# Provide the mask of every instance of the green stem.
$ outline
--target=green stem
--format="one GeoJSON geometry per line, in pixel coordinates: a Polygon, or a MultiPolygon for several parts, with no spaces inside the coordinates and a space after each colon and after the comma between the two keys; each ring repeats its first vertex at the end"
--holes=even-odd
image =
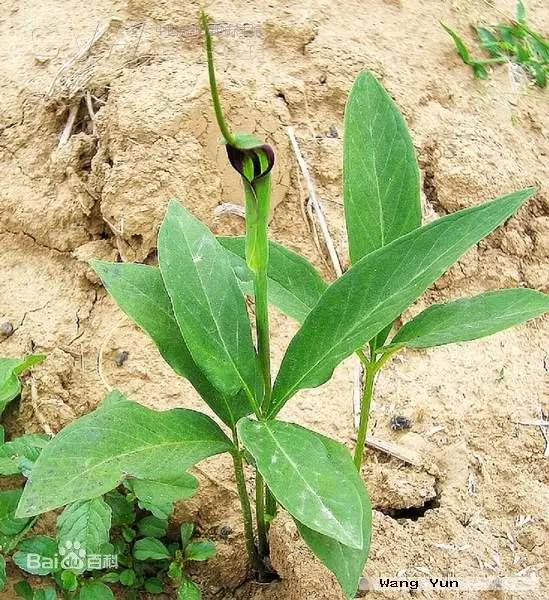
{"type": "Polygon", "coordinates": [[[253,569],[259,572],[263,571],[258,555],[254,539],[253,523],[252,514],[244,473],[242,458],[240,451],[236,448],[232,453],[236,483],[241,506],[244,523],[244,528],[246,547],[249,559],[253,569]]]}
{"type": "Polygon", "coordinates": [[[265,515],[265,484],[262,476],[256,468],[256,516],[258,539],[258,549],[260,560],[263,560],[268,554],[268,550],[267,531],[265,515]]]}
{"type": "Polygon", "coordinates": [[[269,529],[269,522],[276,516],[277,510],[277,503],[275,498],[268,486],[266,486],[266,498],[265,500],[266,512],[269,517],[269,521],[267,524],[267,529],[269,529]]]}
{"type": "Polygon", "coordinates": [[[366,367],[366,377],[361,404],[360,419],[356,447],[355,446],[354,462],[358,471],[360,471],[362,464],[365,447],[366,437],[368,425],[370,409],[373,394],[375,377],[377,372],[377,364],[371,364],[366,367]]]}
{"type": "Polygon", "coordinates": [[[39,515],[32,518],[27,524],[16,536],[11,539],[10,543],[8,543],[4,549],[5,554],[9,554],[16,548],[19,543],[25,536],[33,527],[39,518],[39,515]]]}
{"type": "Polygon", "coordinates": [[[371,360],[366,362],[361,358],[365,368],[366,376],[361,403],[359,427],[354,456],[354,461],[356,468],[360,471],[363,459],[371,404],[373,396],[375,379],[376,375],[393,356],[403,348],[400,345],[393,348],[386,350],[379,359],[375,358],[377,354],[383,352],[383,349],[374,351],[371,360]]]}
{"type": "Polygon", "coordinates": [[[214,65],[213,52],[213,45],[211,35],[209,30],[208,17],[204,10],[202,10],[200,16],[201,21],[205,36],[208,70],[210,90],[217,122],[220,130],[227,144],[232,145],[236,145],[235,139],[228,126],[225,120],[219,97],[214,65]]]}
{"type": "Polygon", "coordinates": [[[261,269],[256,274],[254,280],[255,310],[256,328],[258,348],[258,353],[264,384],[264,394],[263,401],[261,406],[263,411],[268,410],[270,404],[272,384],[271,379],[270,344],[270,333],[269,328],[267,278],[266,268],[262,265],[261,269]]]}

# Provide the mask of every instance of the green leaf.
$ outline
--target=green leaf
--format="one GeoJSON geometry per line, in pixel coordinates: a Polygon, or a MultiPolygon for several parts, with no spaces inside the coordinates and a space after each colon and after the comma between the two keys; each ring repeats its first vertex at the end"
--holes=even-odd
{"type": "MultiPolygon", "coordinates": [[[[262,145],[263,142],[256,136],[252,134],[244,132],[238,132],[233,134],[234,142],[234,147],[243,150],[255,148],[262,145]]],[[[226,144],[226,140],[223,140],[223,143],[226,144]]]]}
{"type": "Polygon", "coordinates": [[[345,214],[351,260],[354,264],[369,253],[382,247],[421,225],[420,183],[418,166],[412,141],[406,124],[398,108],[384,88],[370,72],[364,70],[357,77],[350,93],[345,110],[345,126],[343,172],[345,214]]]}
{"type": "MultiPolygon", "coordinates": [[[[352,548],[317,532],[296,521],[299,532],[308,546],[327,568],[335,574],[347,598],[354,598],[369,553],[372,527],[372,510],[370,500],[363,484],[355,486],[360,495],[364,517],[363,522],[363,546],[360,550],[352,548]]],[[[345,469],[346,456],[341,467],[345,469]]],[[[334,455],[334,459],[337,459],[339,455],[334,455]]]]}
{"type": "Polygon", "coordinates": [[[443,217],[416,230],[367,255],[328,288],[291,342],[284,358],[274,385],[270,416],[278,412],[285,402],[299,390],[320,385],[328,379],[337,365],[397,317],[470,248],[508,218],[534,193],[535,189],[526,189],[477,206],[443,217]]]}
{"type": "Polygon", "coordinates": [[[549,310],[549,295],[533,290],[520,288],[501,290],[484,293],[474,297],[431,306],[403,326],[391,341],[391,346],[399,345],[416,348],[425,348],[451,343],[468,341],[491,335],[505,329],[542,315],[549,310]]]}
{"type": "MultiPolygon", "coordinates": [[[[413,143],[406,124],[397,106],[384,88],[370,72],[363,71],[357,77],[348,99],[345,112],[345,126],[343,171],[345,215],[351,262],[355,263],[369,253],[380,248],[420,226],[422,217],[420,194],[420,175],[413,143]]],[[[392,327],[388,327],[379,333],[371,342],[376,349],[384,343],[392,327]]]]}
{"type": "Polygon", "coordinates": [[[208,456],[232,450],[231,442],[212,419],[203,414],[191,410],[179,408],[166,411],[154,411],[126,398],[119,392],[115,391],[110,393],[97,410],[71,423],[56,436],[41,453],[32,472],[32,479],[28,481],[18,508],[17,516],[32,516],[78,500],[85,500],[99,496],[117,487],[122,480],[129,478],[162,480],[172,476],[173,464],[183,471],[208,456]]]}
{"type": "Polygon", "coordinates": [[[518,0],[516,8],[516,17],[518,22],[521,23],[525,23],[526,21],[526,9],[522,1],[518,0]]]}
{"type": "Polygon", "coordinates": [[[140,535],[146,537],[162,538],[166,535],[168,528],[168,523],[167,519],[162,519],[151,515],[145,517],[138,522],[138,530],[140,535]]]}
{"type": "Polygon", "coordinates": [[[168,569],[168,576],[172,579],[177,581],[178,580],[182,577],[182,565],[180,561],[176,560],[171,562],[168,569]]]}
{"type": "Polygon", "coordinates": [[[125,495],[116,490],[113,490],[105,495],[105,501],[110,506],[112,514],[111,519],[111,526],[116,527],[133,524],[135,517],[135,512],[133,504],[129,501],[125,495]]]}
{"type": "MultiPolygon", "coordinates": [[[[269,241],[268,286],[269,302],[297,321],[302,322],[327,288],[327,284],[312,264],[303,257],[277,243],[269,241]]],[[[245,255],[246,238],[241,236],[233,237],[217,237],[220,243],[228,252],[231,264],[243,292],[249,295],[253,295],[253,274],[246,264],[245,255]]]]}
{"type": "Polygon", "coordinates": [[[233,425],[243,416],[247,415],[250,411],[247,400],[243,395],[230,398],[223,396],[207,379],[195,362],[184,340],[174,315],[170,298],[167,292],[159,268],[150,266],[128,263],[111,263],[91,260],[91,265],[100,277],[108,292],[115,300],[123,312],[127,315],[152,338],[163,357],[176,373],[188,379],[204,400],[226,424],[233,425]]]}
{"type": "Polygon", "coordinates": [[[186,577],[181,581],[178,590],[177,600],[201,600],[201,594],[200,590],[196,584],[191,580],[186,577]]]}
{"type": "Polygon", "coordinates": [[[123,537],[125,541],[129,543],[129,542],[133,541],[136,536],[136,533],[134,529],[126,526],[127,527],[123,527],[121,532],[123,537]]]}
{"type": "Polygon", "coordinates": [[[66,570],[61,573],[60,580],[62,589],[69,591],[75,591],[78,586],[78,580],[76,575],[72,570],[66,570]]]}
{"type": "MultiPolygon", "coordinates": [[[[94,499],[79,501],[67,506],[57,520],[57,531],[59,550],[61,554],[66,554],[67,548],[72,547],[75,543],[80,545],[81,550],[85,552],[87,556],[101,554],[101,549],[109,540],[112,512],[110,506],[100,497],[94,499]]],[[[65,568],[70,568],[78,573],[88,570],[82,560],[81,566],[70,567],[65,565],[65,568]]]]}
{"type": "Polygon", "coordinates": [[[486,27],[476,27],[475,29],[481,43],[482,47],[486,49],[491,55],[495,57],[499,57],[504,56],[504,52],[501,50],[498,38],[494,34],[491,30],[486,27]]]}
{"type": "Polygon", "coordinates": [[[180,527],[180,539],[181,547],[184,551],[190,541],[192,537],[194,530],[194,523],[182,523],[180,527]]]}
{"type": "Polygon", "coordinates": [[[131,587],[135,584],[137,579],[135,571],[132,569],[126,569],[120,572],[120,584],[126,587],[131,587]]]}
{"type": "Polygon", "coordinates": [[[40,535],[25,539],[19,543],[18,550],[13,556],[13,561],[18,567],[27,572],[36,575],[47,575],[58,570],[56,564],[58,556],[56,540],[47,536],[40,535]]]}
{"type": "Polygon", "coordinates": [[[115,596],[109,587],[100,581],[85,581],[79,593],[79,600],[115,600],[115,596]]]}
{"type": "Polygon", "coordinates": [[[210,540],[205,540],[203,541],[196,541],[188,544],[185,549],[184,555],[187,560],[196,561],[204,561],[216,555],[216,547],[214,542],[210,540]]]}
{"type": "Polygon", "coordinates": [[[465,64],[470,65],[473,61],[471,57],[470,53],[463,40],[457,33],[443,23],[441,25],[445,30],[452,38],[454,42],[456,48],[459,55],[465,64]]]}
{"type": "Polygon", "coordinates": [[[257,467],[277,501],[295,518],[308,527],[352,547],[359,549],[363,547],[363,509],[358,487],[363,485],[348,451],[340,444],[321,435],[294,424],[277,421],[254,421],[245,417],[238,423],[238,430],[243,444],[253,457],[257,467]]]}
{"type": "Polygon", "coordinates": [[[251,402],[255,402],[261,382],[261,377],[252,338],[250,324],[245,302],[225,251],[205,225],[195,218],[176,201],[171,201],[159,233],[158,246],[160,268],[181,332],[196,362],[216,388],[229,397],[244,389],[251,402]]]}
{"type": "Polygon", "coordinates": [[[549,72],[548,68],[536,63],[530,63],[526,66],[531,72],[536,82],[539,87],[544,88],[547,86],[547,81],[549,72]]]}
{"type": "Polygon", "coordinates": [[[2,555],[0,555],[0,591],[4,590],[7,584],[6,565],[5,557],[2,555]]]}
{"type": "Polygon", "coordinates": [[[33,592],[32,588],[28,582],[23,580],[18,582],[18,583],[14,585],[14,590],[17,595],[25,600],[33,600],[34,596],[34,592],[33,592]]]}
{"type": "Polygon", "coordinates": [[[46,586],[48,587],[37,589],[34,593],[33,600],[57,600],[57,594],[54,587],[50,586],[46,586]]]}
{"type": "Polygon", "coordinates": [[[150,578],[144,581],[144,587],[146,591],[152,594],[161,594],[164,590],[164,585],[160,579],[156,578],[150,578]]]}
{"type": "Polygon", "coordinates": [[[471,63],[471,67],[473,68],[474,76],[479,79],[487,79],[489,75],[487,68],[485,67],[483,63],[478,61],[475,61],[471,63]]]}
{"type": "Polygon", "coordinates": [[[25,529],[29,522],[29,518],[16,518],[15,515],[18,503],[22,494],[22,490],[6,490],[0,491],[0,550],[7,550],[13,537],[25,529]]]}
{"type": "Polygon", "coordinates": [[[0,446],[0,475],[11,475],[21,473],[28,474],[27,466],[36,461],[41,451],[49,441],[50,437],[46,435],[36,434],[29,434],[18,437],[0,446]]]}
{"type": "Polygon", "coordinates": [[[138,480],[134,480],[127,482],[130,488],[138,499],[140,508],[148,510],[159,518],[164,519],[168,518],[173,511],[173,503],[190,497],[196,493],[199,484],[197,479],[193,476],[187,473],[183,473],[179,475],[173,475],[164,481],[138,480]]]}
{"type": "Polygon", "coordinates": [[[158,539],[151,537],[147,537],[138,540],[134,545],[133,550],[133,554],[136,559],[141,561],[152,560],[163,560],[171,558],[171,554],[164,544],[158,539]]]}
{"type": "Polygon", "coordinates": [[[7,358],[0,358],[0,416],[8,404],[14,399],[20,395],[21,391],[21,385],[19,376],[32,367],[40,363],[45,359],[45,355],[30,355],[24,358],[11,359],[7,358]]]}

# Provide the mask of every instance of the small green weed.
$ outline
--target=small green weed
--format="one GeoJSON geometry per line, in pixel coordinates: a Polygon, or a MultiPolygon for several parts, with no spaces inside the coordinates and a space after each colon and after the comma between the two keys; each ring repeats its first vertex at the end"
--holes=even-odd
{"type": "Polygon", "coordinates": [[[474,27],[481,47],[487,52],[490,58],[484,59],[475,59],[461,37],[453,30],[444,24],[441,25],[452,37],[459,55],[464,63],[472,67],[475,77],[482,79],[487,79],[489,75],[488,67],[491,65],[510,62],[521,66],[529,75],[538,87],[546,88],[549,75],[549,41],[531,28],[526,19],[526,9],[523,2],[519,0],[516,9],[516,18],[504,23],[474,27]]]}
{"type": "MultiPolygon", "coordinates": [[[[46,585],[34,586],[24,579],[13,586],[18,596],[24,600],[55,600],[59,597],[68,600],[115,600],[111,585],[125,589],[125,600],[137,600],[141,591],[157,594],[175,586],[179,597],[192,600],[201,598],[198,586],[185,574],[188,562],[206,560],[215,554],[215,544],[209,540],[192,540],[195,525],[183,522],[176,537],[168,535],[168,519],[172,512],[174,501],[190,497],[197,491],[198,483],[192,475],[184,474],[165,483],[133,480],[126,481],[120,488],[98,497],[68,504],[58,518],[55,536],[30,535],[37,518],[16,518],[15,513],[23,488],[0,490],[0,592],[7,586],[6,557],[11,554],[13,563],[31,575],[43,577],[46,585]]],[[[22,476],[27,478],[42,449],[50,442],[50,436],[30,433],[5,442],[3,429],[0,425],[0,476],[22,476]]],[[[43,355],[32,355],[22,359],[0,358],[0,411],[20,395],[22,387],[20,377],[27,370],[45,359],[43,355]]]]}

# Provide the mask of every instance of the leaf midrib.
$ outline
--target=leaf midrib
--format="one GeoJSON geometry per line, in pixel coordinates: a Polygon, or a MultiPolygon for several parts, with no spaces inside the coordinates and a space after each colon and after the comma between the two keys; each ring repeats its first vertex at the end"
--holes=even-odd
{"type": "MultiPolygon", "coordinates": [[[[318,500],[322,506],[325,506],[329,511],[333,519],[341,529],[345,533],[345,528],[341,522],[340,522],[322,499],[322,497],[318,495],[314,489],[302,475],[298,467],[290,456],[285,451],[278,441],[269,427],[268,422],[264,422],[264,426],[267,432],[280,450],[283,455],[294,469],[300,479],[304,482],[306,486],[318,500]]],[[[363,514],[362,513],[360,522],[362,523],[363,514]]]]}
{"type": "MultiPolygon", "coordinates": [[[[273,408],[277,409],[279,407],[300,388],[300,384],[331,354],[341,345],[345,342],[343,340],[339,343],[331,346],[311,366],[287,391],[281,398],[277,400],[276,404],[273,408]]],[[[363,328],[363,321],[375,312],[384,304],[389,304],[392,299],[402,291],[401,287],[392,294],[384,298],[383,301],[379,302],[369,311],[367,316],[362,319],[350,329],[346,337],[351,338],[357,330],[363,328]]],[[[426,266],[413,277],[406,286],[407,289],[432,266],[437,261],[433,261],[426,266]]],[[[453,245],[446,250],[443,254],[438,256],[437,260],[451,252],[462,241],[458,239],[453,245]]],[[[457,227],[457,223],[462,219],[469,216],[470,213],[456,218],[452,225],[457,227]]],[[[414,231],[406,235],[414,235],[414,231]]],[[[413,249],[409,248],[407,254],[413,249]]],[[[440,239],[441,233],[437,239],[440,239]]],[[[469,247],[475,244],[471,244],[469,247]]]]}
{"type": "MultiPolygon", "coordinates": [[[[199,279],[203,297],[207,303],[208,309],[214,323],[218,336],[222,343],[222,346],[234,370],[243,386],[250,401],[254,406],[254,396],[247,383],[243,378],[237,365],[233,358],[232,354],[227,347],[226,343],[213,312],[211,303],[207,293],[205,293],[204,283],[201,276],[201,271],[195,266],[196,264],[193,259],[193,269],[199,279]]],[[[190,257],[194,258],[193,254],[184,229],[181,226],[179,219],[174,219],[174,223],[181,232],[182,236],[179,236],[184,242],[190,257]]],[[[182,337],[184,337],[176,314],[175,316],[178,327],[181,332],[182,337]]],[[[166,289],[173,305],[173,300],[170,292],[166,285],[166,289]]],[[[235,275],[229,264],[230,271],[235,275]]],[[[236,390],[235,394],[238,394],[239,390],[236,390]]],[[[162,277],[162,269],[160,269],[162,277]]]]}

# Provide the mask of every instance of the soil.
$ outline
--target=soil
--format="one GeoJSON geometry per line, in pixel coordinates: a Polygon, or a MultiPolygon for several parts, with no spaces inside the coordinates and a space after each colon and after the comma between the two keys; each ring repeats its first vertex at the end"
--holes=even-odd
{"type": "MultiPolygon", "coordinates": [[[[240,216],[215,210],[224,203],[242,204],[238,180],[227,165],[212,118],[201,40],[197,28],[198,2],[175,3],[162,0],[99,0],[86,4],[75,0],[0,0],[0,167],[2,173],[0,227],[0,322],[11,322],[14,334],[0,339],[0,354],[9,357],[40,350],[49,358],[33,372],[38,401],[32,402],[29,385],[4,418],[9,433],[58,429],[97,406],[109,385],[156,409],[185,406],[204,408],[188,384],[171,373],[147,338],[121,314],[85,263],[90,257],[155,262],[155,237],[169,198],[176,197],[218,233],[235,234],[244,231],[240,216]],[[71,110],[78,112],[68,142],[59,143],[71,110]],[[127,350],[130,356],[120,367],[115,361],[117,352],[127,350]]],[[[501,287],[525,286],[549,292],[549,124],[546,92],[531,86],[504,65],[495,69],[488,81],[477,81],[457,56],[440,20],[470,36],[469,24],[497,21],[514,11],[513,1],[460,0],[284,1],[264,3],[222,0],[207,4],[214,22],[226,25],[215,33],[219,77],[230,123],[268,139],[277,149],[272,237],[311,259],[327,278],[335,277],[323,253],[318,250],[302,209],[306,194],[285,129],[293,125],[316,184],[339,255],[347,264],[341,192],[342,119],[346,95],[359,69],[375,71],[402,109],[412,131],[422,172],[426,221],[531,184],[541,188],[535,199],[449,271],[410,311],[411,315],[432,302],[501,287]]],[[[442,576],[536,575],[540,588],[523,597],[546,599],[549,533],[546,443],[539,427],[528,425],[549,409],[549,322],[546,317],[482,341],[402,354],[381,374],[371,420],[373,434],[422,457],[418,467],[369,449],[363,473],[376,509],[372,552],[365,576],[442,576]],[[390,418],[401,415],[411,418],[411,430],[393,431],[390,418]]],[[[201,492],[177,509],[174,519],[195,518],[200,530],[218,539],[219,555],[197,571],[206,599],[338,600],[342,597],[333,577],[309,554],[288,517],[282,514],[271,527],[272,562],[281,580],[267,587],[248,582],[234,483],[227,460],[218,458],[200,465],[201,492]]],[[[281,415],[351,445],[354,435],[352,412],[354,359],[347,360],[327,385],[298,394],[281,415]]],[[[275,366],[298,326],[272,309],[275,366]]],[[[549,12],[543,0],[527,2],[531,22],[541,31],[549,31],[549,12]]],[[[496,598],[495,592],[468,592],[461,598],[496,598]]],[[[438,597],[438,592],[420,592],[418,597],[438,597]]],[[[369,592],[368,598],[384,598],[381,592],[369,592]]]]}

